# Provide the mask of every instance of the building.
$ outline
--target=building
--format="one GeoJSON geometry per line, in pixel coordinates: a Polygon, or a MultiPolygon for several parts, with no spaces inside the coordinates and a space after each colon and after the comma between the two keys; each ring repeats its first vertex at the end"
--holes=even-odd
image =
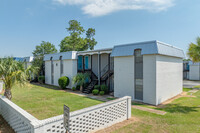
{"type": "Polygon", "coordinates": [[[192,64],[192,61],[183,61],[183,79],[185,80],[189,80],[189,76],[190,64],[192,64]]]}
{"type": "MultiPolygon", "coordinates": [[[[115,97],[131,96],[133,100],[139,101],[150,104],[157,105],[181,93],[182,91],[183,63],[184,54],[182,50],[167,44],[157,41],[148,41],[150,42],[145,42],[114,46],[113,48],[103,49],[88,51],[75,51],[53,54],[45,55],[44,61],[45,61],[45,83],[58,86],[58,81],[59,77],[64,76],[68,76],[72,80],[75,75],[79,72],[86,72],[90,73],[91,77],[90,85],[84,90],[86,93],[90,93],[96,84],[107,84],[110,92],[114,92],[115,97]]],[[[74,85],[70,82],[69,89],[74,85]]]]}
{"type": "Polygon", "coordinates": [[[34,59],[34,57],[32,56],[28,56],[30,57],[24,57],[23,60],[25,67],[26,70],[29,66],[31,66],[34,59]]]}
{"type": "Polygon", "coordinates": [[[200,80],[200,62],[195,63],[191,61],[190,60],[189,67],[189,80],[200,80]]]}

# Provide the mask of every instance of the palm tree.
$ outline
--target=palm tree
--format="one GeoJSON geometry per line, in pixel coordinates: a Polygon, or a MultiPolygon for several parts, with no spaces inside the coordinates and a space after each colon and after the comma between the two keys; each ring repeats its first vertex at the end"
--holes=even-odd
{"type": "Polygon", "coordinates": [[[87,79],[89,79],[90,78],[88,73],[79,73],[73,78],[73,82],[74,84],[77,83],[75,84],[80,85],[80,90],[82,93],[83,89],[83,85],[86,83],[87,79]]]}
{"type": "Polygon", "coordinates": [[[189,44],[188,53],[187,51],[188,56],[192,59],[193,62],[200,62],[200,37],[197,37],[196,42],[197,44],[191,43],[189,44]]]}
{"type": "Polygon", "coordinates": [[[0,76],[2,79],[5,85],[5,89],[4,96],[11,100],[12,99],[12,95],[11,90],[14,84],[17,83],[22,84],[20,85],[25,84],[30,77],[29,77],[31,72],[35,72],[37,70],[32,67],[27,68],[29,69],[25,69],[23,63],[21,62],[16,61],[11,57],[6,57],[8,58],[4,58],[0,59],[0,76]]]}

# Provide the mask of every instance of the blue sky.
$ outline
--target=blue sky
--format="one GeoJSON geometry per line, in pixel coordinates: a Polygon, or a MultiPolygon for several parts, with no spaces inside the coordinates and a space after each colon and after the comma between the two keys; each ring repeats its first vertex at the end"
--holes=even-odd
{"type": "Polygon", "coordinates": [[[200,36],[200,0],[194,0],[191,1],[187,0],[1,0],[0,7],[0,57],[9,56],[30,56],[36,45],[39,45],[43,41],[48,41],[54,44],[58,50],[59,48],[59,43],[64,37],[68,35],[66,28],[69,20],[75,19],[81,22],[82,26],[86,29],[91,27],[96,29],[96,35],[95,37],[98,43],[94,49],[111,47],[118,44],[125,44],[129,43],[153,40],[158,40],[175,46],[181,48],[186,52],[189,42],[195,42],[196,36],[200,36]]]}

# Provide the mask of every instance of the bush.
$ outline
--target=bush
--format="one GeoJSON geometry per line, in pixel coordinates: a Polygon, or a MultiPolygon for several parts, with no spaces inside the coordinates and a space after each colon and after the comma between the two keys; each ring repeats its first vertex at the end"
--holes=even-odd
{"type": "Polygon", "coordinates": [[[96,85],[95,84],[94,89],[100,90],[101,88],[101,86],[100,85],[96,85]]]}
{"type": "Polygon", "coordinates": [[[108,91],[108,86],[106,85],[101,85],[101,91],[104,91],[106,94],[108,91]]]}
{"type": "Polygon", "coordinates": [[[100,90],[95,89],[92,91],[93,95],[98,95],[99,91],[100,90]]]}
{"type": "Polygon", "coordinates": [[[61,77],[60,77],[58,81],[60,88],[65,89],[69,84],[69,78],[65,76],[61,77]]]}
{"type": "Polygon", "coordinates": [[[76,85],[76,90],[80,90],[80,85],[76,85]]]}
{"type": "Polygon", "coordinates": [[[75,91],[76,91],[76,87],[72,87],[72,90],[75,91]]]}
{"type": "Polygon", "coordinates": [[[45,76],[39,76],[38,79],[39,83],[45,83],[45,76]]]}
{"type": "Polygon", "coordinates": [[[98,94],[103,95],[106,93],[104,91],[99,91],[101,92],[98,94]]]}

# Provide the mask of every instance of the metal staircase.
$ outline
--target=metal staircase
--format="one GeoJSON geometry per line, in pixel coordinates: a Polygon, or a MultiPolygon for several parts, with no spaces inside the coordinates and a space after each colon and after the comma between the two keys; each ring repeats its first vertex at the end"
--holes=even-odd
{"type": "MultiPolygon", "coordinates": [[[[91,71],[87,71],[91,77],[91,81],[88,86],[88,87],[83,89],[83,93],[87,93],[87,94],[91,93],[94,88],[94,86],[98,84],[98,77],[91,71]]],[[[101,77],[100,78],[101,82],[106,82],[107,79],[111,77],[114,73],[114,71],[109,69],[109,65],[107,65],[102,69],[101,73],[101,77]]]]}
{"type": "Polygon", "coordinates": [[[88,87],[83,89],[83,93],[87,93],[87,94],[91,93],[94,88],[95,84],[96,86],[98,82],[98,79],[96,75],[91,71],[89,72],[87,73],[89,73],[91,77],[91,81],[88,86],[88,87]]]}

